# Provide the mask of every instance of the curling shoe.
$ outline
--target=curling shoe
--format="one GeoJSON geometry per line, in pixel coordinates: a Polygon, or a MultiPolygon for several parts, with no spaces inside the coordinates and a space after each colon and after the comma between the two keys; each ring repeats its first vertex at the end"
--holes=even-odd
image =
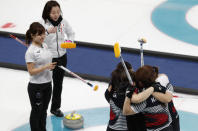
{"type": "Polygon", "coordinates": [[[50,112],[57,117],[63,117],[64,116],[63,112],[59,109],[56,109],[58,110],[52,111],[50,112]]]}

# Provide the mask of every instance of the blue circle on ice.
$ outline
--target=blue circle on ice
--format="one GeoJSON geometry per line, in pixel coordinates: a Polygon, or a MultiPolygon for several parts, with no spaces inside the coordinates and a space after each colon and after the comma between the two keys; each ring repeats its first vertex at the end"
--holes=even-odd
{"type": "MultiPolygon", "coordinates": [[[[80,114],[84,117],[84,129],[89,128],[87,127],[92,127],[106,125],[108,124],[109,116],[109,107],[103,107],[99,108],[95,108],[79,110],[76,112],[80,114]]],[[[189,112],[179,111],[180,120],[180,124],[182,131],[198,131],[196,130],[198,118],[198,114],[191,113],[189,112]]],[[[70,131],[72,130],[65,127],[64,128],[63,121],[62,123],[63,118],[59,118],[54,116],[50,116],[48,117],[47,118],[47,131],[70,131]]],[[[29,123],[27,123],[13,130],[14,131],[25,131],[30,130],[30,128],[29,123]]],[[[72,112],[66,112],[64,113],[65,115],[67,114],[72,112]]]]}
{"type": "Polygon", "coordinates": [[[194,6],[198,4],[198,1],[196,0],[168,0],[166,1],[155,8],[155,9],[152,13],[152,21],[154,25],[155,26],[162,32],[163,32],[171,37],[175,38],[175,39],[189,43],[196,45],[198,45],[198,30],[194,28],[187,22],[185,17],[188,10],[192,8],[194,6]]]}
{"type": "MultiPolygon", "coordinates": [[[[108,123],[109,115],[109,108],[105,107],[100,107],[102,108],[92,108],[88,109],[78,110],[75,112],[83,116],[84,120],[84,128],[92,127],[96,126],[105,125],[108,123]]],[[[65,127],[64,128],[63,122],[63,118],[61,118],[53,116],[49,116],[48,118],[47,116],[47,126],[46,124],[47,131],[70,131],[72,130],[65,127]]],[[[27,124],[25,124],[13,130],[14,131],[25,131],[30,130],[30,126],[29,123],[27,124]]],[[[70,113],[72,112],[65,112],[65,115],[70,113]]]]}

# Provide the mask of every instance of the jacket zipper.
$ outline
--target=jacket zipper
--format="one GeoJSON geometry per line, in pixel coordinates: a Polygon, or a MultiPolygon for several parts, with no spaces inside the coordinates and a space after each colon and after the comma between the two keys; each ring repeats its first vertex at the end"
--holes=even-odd
{"type": "Polygon", "coordinates": [[[57,47],[58,59],[60,56],[58,46],[58,34],[56,30],[56,37],[57,47]]]}

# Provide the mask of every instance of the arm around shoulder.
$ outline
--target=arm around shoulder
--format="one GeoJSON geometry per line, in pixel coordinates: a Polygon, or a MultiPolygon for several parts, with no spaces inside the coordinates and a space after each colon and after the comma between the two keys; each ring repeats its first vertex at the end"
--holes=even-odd
{"type": "Polygon", "coordinates": [[[132,115],[136,113],[132,110],[132,109],[130,105],[131,105],[131,103],[130,98],[126,97],[124,102],[123,111],[123,115],[132,115]]]}
{"type": "Polygon", "coordinates": [[[132,103],[139,103],[144,101],[153,93],[154,89],[153,87],[150,87],[140,93],[136,94],[137,93],[133,93],[131,100],[132,103]]]}
{"type": "Polygon", "coordinates": [[[163,103],[168,103],[172,100],[173,96],[172,93],[171,93],[168,91],[166,91],[165,94],[158,92],[154,92],[152,95],[158,100],[163,103]]]}

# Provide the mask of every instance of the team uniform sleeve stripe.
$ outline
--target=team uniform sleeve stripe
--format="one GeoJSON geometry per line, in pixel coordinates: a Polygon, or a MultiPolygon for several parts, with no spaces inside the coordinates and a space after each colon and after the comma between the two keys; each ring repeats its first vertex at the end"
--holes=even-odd
{"type": "Polygon", "coordinates": [[[173,95],[174,90],[173,86],[171,85],[173,84],[168,83],[166,87],[168,92],[172,93],[173,95]]]}
{"type": "Polygon", "coordinates": [[[145,108],[146,106],[146,102],[144,100],[144,102],[137,104],[133,104],[131,105],[131,109],[136,113],[142,112],[145,108]]]}
{"type": "Polygon", "coordinates": [[[140,113],[133,107],[135,106],[131,106],[131,109],[136,113],[140,113]]]}

